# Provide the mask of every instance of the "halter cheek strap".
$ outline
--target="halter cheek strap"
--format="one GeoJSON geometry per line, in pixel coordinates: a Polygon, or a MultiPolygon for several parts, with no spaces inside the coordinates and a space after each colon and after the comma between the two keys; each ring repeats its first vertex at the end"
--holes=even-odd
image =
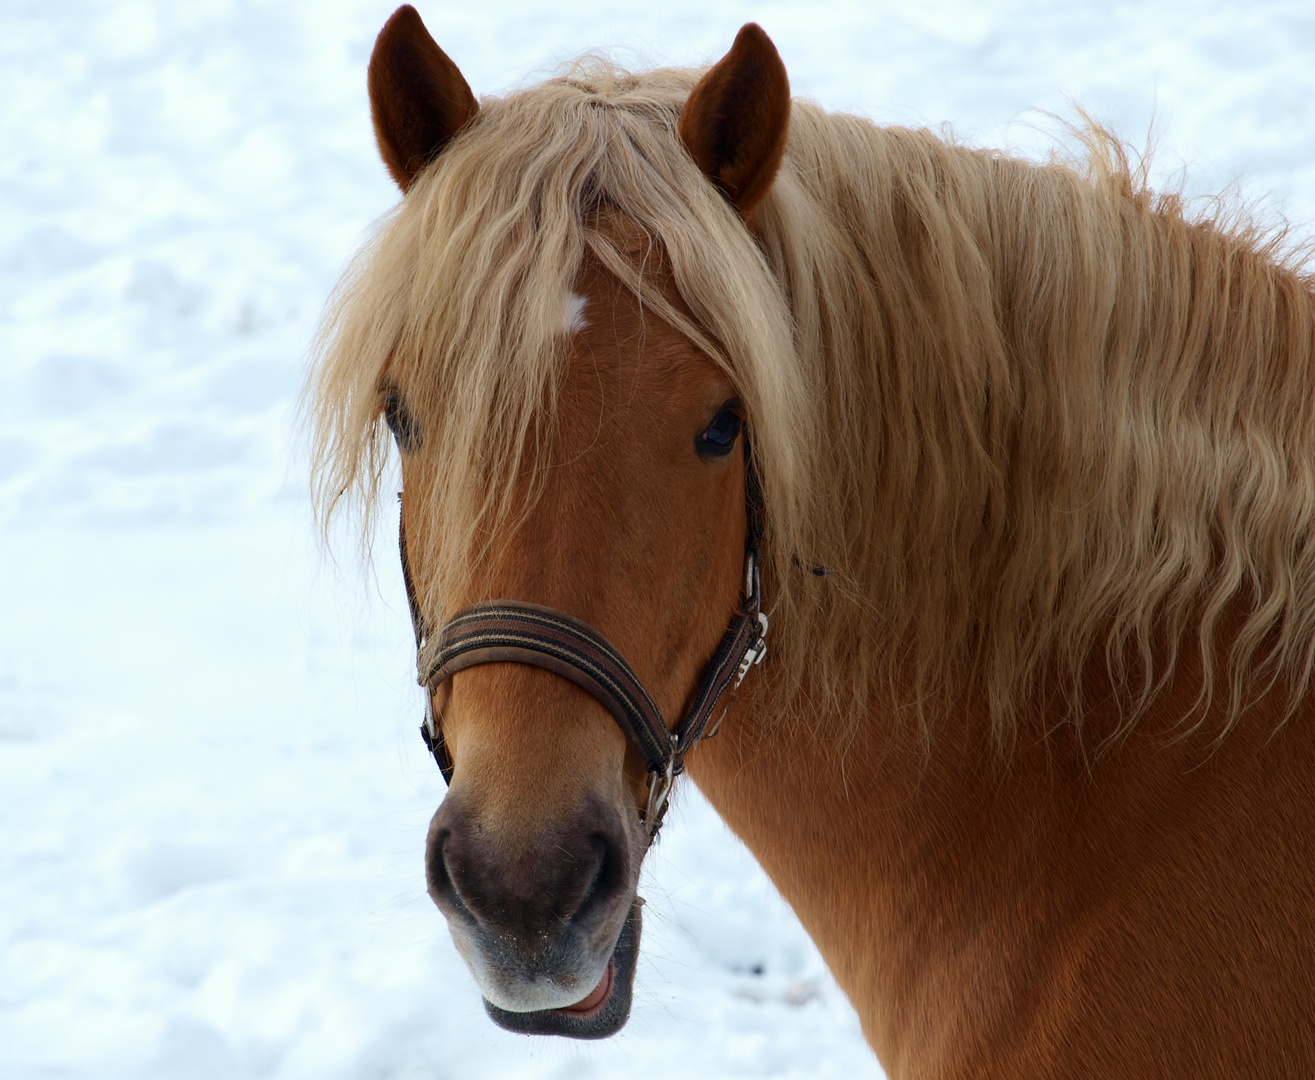
{"type": "Polygon", "coordinates": [[[766,656],[767,617],[761,610],[760,552],[761,548],[760,496],[755,473],[750,463],[746,476],[747,527],[744,596],[705,672],[684,720],[671,731],[643,684],[621,653],[594,627],[563,612],[527,602],[503,600],[469,606],[458,612],[431,642],[428,636],[410,572],[404,529],[399,536],[400,553],[417,646],[418,682],[429,691],[421,734],[449,784],[454,771],[432,703],[433,694],[456,672],[481,664],[499,662],[521,663],[549,670],[586,690],[607,709],[645,762],[649,772],[649,794],[643,820],[652,839],[664,818],[673,779],[683,771],[685,757],[705,735],[713,735],[749,669],[766,656]],[[709,728],[714,711],[729,687],[732,695],[709,728]]]}

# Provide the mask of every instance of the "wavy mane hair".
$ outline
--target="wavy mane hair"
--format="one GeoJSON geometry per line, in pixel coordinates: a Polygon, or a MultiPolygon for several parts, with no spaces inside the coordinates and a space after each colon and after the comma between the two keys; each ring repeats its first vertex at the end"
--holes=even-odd
{"type": "Polygon", "coordinates": [[[1205,675],[1198,707],[1226,686],[1226,731],[1252,694],[1282,680],[1295,700],[1309,687],[1315,650],[1315,384],[1311,279],[1282,238],[1222,213],[1194,220],[1175,196],[1154,196],[1118,142],[1094,125],[1081,134],[1083,160],[1037,164],[794,102],[785,163],[758,213],[757,242],[679,144],[676,122],[700,71],[664,69],[636,76],[588,59],[562,77],[503,98],[484,98],[474,119],[422,175],[349,270],[329,304],[308,389],[316,504],[325,524],[342,503],[373,507],[390,453],[380,411],[380,388],[399,377],[425,436],[424,510],[444,524],[423,556],[422,604],[442,614],[467,584],[472,559],[524,510],[512,480],[540,482],[556,419],[570,290],[587,252],[624,281],[656,317],[671,321],[729,374],[745,404],[764,495],[774,660],[765,667],[782,716],[858,718],[884,702],[886,716],[918,716],[925,734],[938,714],[974,695],[985,699],[1000,747],[1017,737],[1018,704],[1057,686],[1070,718],[1081,718],[1083,681],[1093,659],[1105,664],[1127,700],[1124,731],[1146,710],[1187,648],[1200,648],[1205,675]],[[630,221],[647,242],[619,251],[599,218],[610,213],[630,221]],[[659,259],[667,262],[689,318],[648,279],[659,259]],[[836,571],[823,580],[808,572],[817,563],[836,571]]]}

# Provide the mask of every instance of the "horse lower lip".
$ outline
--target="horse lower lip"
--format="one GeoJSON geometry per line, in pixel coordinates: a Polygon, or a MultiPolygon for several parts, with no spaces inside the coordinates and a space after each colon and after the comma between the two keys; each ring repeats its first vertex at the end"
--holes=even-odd
{"type": "Polygon", "coordinates": [[[574,1006],[521,1013],[503,1010],[484,999],[485,1009],[494,1022],[506,1030],[523,1034],[554,1035],[580,1039],[599,1039],[609,1037],[621,1029],[629,1018],[640,937],[642,929],[641,900],[636,897],[621,930],[600,986],[574,1006]],[[579,1007],[594,1000],[596,994],[599,999],[592,1009],[581,1011],[579,1007]]]}
{"type": "Polygon", "coordinates": [[[598,984],[591,993],[580,1001],[561,1010],[574,1015],[588,1016],[598,1011],[605,1003],[610,994],[614,979],[614,963],[610,960],[598,984]]]}

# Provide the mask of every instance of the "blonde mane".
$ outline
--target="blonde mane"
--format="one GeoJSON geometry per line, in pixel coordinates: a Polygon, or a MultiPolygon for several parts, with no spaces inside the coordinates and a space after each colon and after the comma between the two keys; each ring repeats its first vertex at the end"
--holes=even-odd
{"type": "Polygon", "coordinates": [[[635,76],[591,60],[556,81],[481,104],[479,112],[386,220],[330,300],[308,393],[317,505],[325,522],[345,498],[369,513],[389,456],[379,390],[399,379],[425,432],[424,510],[444,526],[422,558],[425,610],[443,613],[466,584],[472,559],[517,513],[511,483],[551,442],[572,283],[588,252],[727,370],[745,403],[765,499],[774,660],[766,668],[782,716],[859,718],[875,706],[925,720],[975,694],[986,700],[1000,746],[1015,738],[1018,706],[1055,677],[1072,716],[1080,717],[1083,672],[1098,657],[1127,694],[1130,726],[1174,669],[1182,642],[1200,647],[1206,674],[1200,701],[1228,687],[1227,728],[1255,689],[1283,679],[1295,701],[1308,688],[1315,649],[1315,403],[1311,280],[1275,239],[1225,219],[1191,220],[1176,197],[1153,197],[1117,142],[1093,127],[1084,162],[1041,165],[954,145],[926,131],[881,126],[794,101],[786,162],[759,212],[757,244],[677,142],[676,121],[699,72],[665,70],[635,76]],[[628,218],[652,243],[646,252],[617,251],[597,220],[602,211],[628,218]],[[665,258],[694,324],[646,280],[646,269],[665,258]],[[1227,664],[1215,677],[1215,653],[1226,639],[1227,664]]]}

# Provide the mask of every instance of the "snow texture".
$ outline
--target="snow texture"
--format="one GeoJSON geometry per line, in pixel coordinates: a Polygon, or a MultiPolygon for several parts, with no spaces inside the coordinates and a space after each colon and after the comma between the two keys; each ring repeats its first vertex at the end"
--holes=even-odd
{"type": "MultiPolygon", "coordinates": [[[[392,0],[3,0],[0,15],[0,1074],[7,1078],[324,1078],[879,1077],[854,1015],[802,930],[749,856],[688,784],[645,872],[646,923],[633,1020],[617,1038],[595,1046],[514,1036],[493,1028],[422,887],[421,842],[443,786],[414,731],[421,703],[411,678],[410,630],[394,551],[385,540],[363,573],[346,545],[336,565],[315,552],[292,418],[307,347],[320,306],[349,255],[397,197],[374,151],[364,90],[365,61],[392,0]]],[[[420,3],[427,24],[479,93],[535,82],[586,49],[605,48],[632,66],[715,60],[744,20],[759,20],[781,48],[796,93],[885,122],[952,125],[962,141],[1044,157],[1077,102],[1140,147],[1155,133],[1157,184],[1200,194],[1233,188],[1270,218],[1315,221],[1315,10],[1309,2],[1081,3],[1004,0],[635,3],[420,3]]]]}

